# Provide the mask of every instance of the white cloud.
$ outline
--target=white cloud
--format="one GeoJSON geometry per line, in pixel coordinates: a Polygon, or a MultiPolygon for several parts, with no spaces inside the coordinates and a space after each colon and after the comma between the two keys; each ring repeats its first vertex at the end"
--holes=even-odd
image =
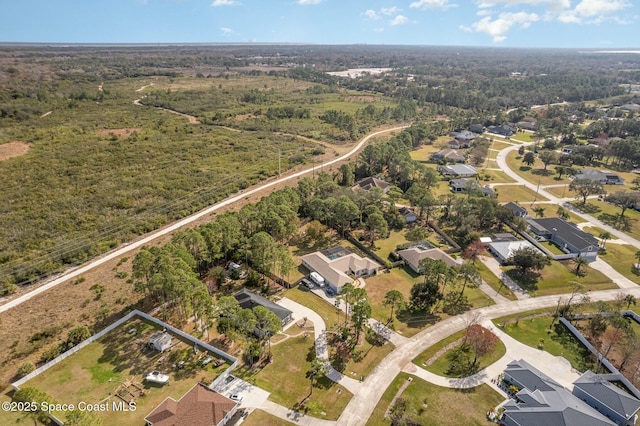
{"type": "Polygon", "coordinates": [[[382,18],[373,10],[371,9],[368,10],[363,13],[363,14],[367,19],[372,20],[378,20],[382,18]]]}
{"type": "Polygon", "coordinates": [[[382,8],[381,7],[380,12],[385,15],[390,16],[401,11],[402,10],[395,6],[388,8],[382,8]]]}
{"type": "Polygon", "coordinates": [[[475,32],[484,33],[492,37],[494,42],[498,43],[507,39],[506,35],[513,26],[517,25],[521,28],[527,28],[534,22],[538,21],[541,18],[535,13],[518,12],[516,13],[502,13],[494,21],[489,15],[472,24],[470,28],[475,32]]]}
{"type": "Polygon", "coordinates": [[[558,20],[564,23],[599,23],[605,20],[606,16],[620,11],[632,5],[627,0],[582,0],[574,9],[566,11],[558,16],[558,20]]]}
{"type": "Polygon", "coordinates": [[[300,5],[313,5],[321,3],[322,0],[299,0],[296,2],[300,5]]]}
{"type": "Polygon", "coordinates": [[[570,0],[477,0],[476,3],[479,8],[488,8],[493,7],[497,5],[512,6],[519,6],[523,5],[534,6],[547,6],[548,9],[553,10],[559,10],[566,9],[570,7],[570,0]]]}
{"type": "Polygon", "coordinates": [[[220,27],[221,34],[223,37],[227,37],[234,33],[235,32],[231,29],[226,27],[220,27]]]}
{"type": "Polygon", "coordinates": [[[212,4],[211,5],[212,7],[227,6],[232,6],[241,4],[238,1],[234,0],[214,0],[212,4]]]}
{"type": "Polygon", "coordinates": [[[408,22],[408,18],[405,16],[401,15],[397,15],[396,17],[389,22],[391,26],[403,25],[404,24],[408,22]]]}
{"type": "Polygon", "coordinates": [[[410,8],[416,8],[425,10],[428,9],[446,9],[451,7],[455,7],[456,5],[448,3],[448,0],[418,0],[410,3],[410,8]]]}

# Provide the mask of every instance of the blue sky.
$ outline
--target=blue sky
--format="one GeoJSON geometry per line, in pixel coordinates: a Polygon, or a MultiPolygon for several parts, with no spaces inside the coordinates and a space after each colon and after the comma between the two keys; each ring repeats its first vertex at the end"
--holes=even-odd
{"type": "Polygon", "coordinates": [[[0,42],[120,43],[157,43],[272,42],[334,44],[391,44],[538,47],[640,48],[640,5],[638,0],[0,0],[0,42]]]}

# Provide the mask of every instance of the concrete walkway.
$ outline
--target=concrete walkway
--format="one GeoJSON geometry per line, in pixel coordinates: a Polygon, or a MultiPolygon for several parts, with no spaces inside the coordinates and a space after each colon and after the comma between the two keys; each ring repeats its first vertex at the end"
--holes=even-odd
{"type": "Polygon", "coordinates": [[[507,286],[515,295],[517,299],[526,299],[530,297],[528,293],[522,289],[519,285],[503,272],[500,265],[497,260],[492,257],[488,256],[478,256],[479,260],[483,262],[487,268],[507,286]]]}
{"type": "Polygon", "coordinates": [[[326,375],[329,379],[341,385],[354,394],[358,392],[362,387],[362,383],[354,379],[348,377],[334,369],[329,362],[328,345],[326,335],[326,327],[324,321],[319,314],[303,305],[286,298],[282,298],[277,303],[293,312],[293,317],[299,319],[306,318],[314,323],[314,329],[316,357],[325,360],[330,372],[326,375]]]}
{"type": "Polygon", "coordinates": [[[503,296],[486,283],[483,279],[482,282],[478,288],[482,291],[489,297],[497,304],[505,303],[509,303],[510,300],[503,296]]]}

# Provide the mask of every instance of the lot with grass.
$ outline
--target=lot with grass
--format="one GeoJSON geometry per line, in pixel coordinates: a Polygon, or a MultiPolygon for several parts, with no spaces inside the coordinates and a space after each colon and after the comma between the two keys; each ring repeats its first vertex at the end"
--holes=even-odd
{"type": "Polygon", "coordinates": [[[516,202],[524,203],[536,201],[547,201],[547,199],[538,193],[536,197],[536,192],[522,185],[502,185],[495,188],[498,194],[497,199],[499,203],[516,202]]]}
{"type": "Polygon", "coordinates": [[[597,218],[609,225],[614,227],[637,239],[640,239],[640,212],[630,209],[626,211],[624,216],[626,223],[625,227],[620,220],[620,213],[621,209],[613,205],[603,201],[593,200],[588,200],[585,206],[581,201],[571,202],[576,208],[597,218]]]}
{"type": "Polygon", "coordinates": [[[483,176],[486,176],[490,178],[487,182],[481,177],[481,183],[511,183],[516,181],[507,175],[504,171],[499,170],[495,170],[481,169],[479,173],[483,176]]]}
{"type": "Polygon", "coordinates": [[[476,261],[475,265],[479,271],[482,278],[495,292],[505,297],[510,300],[517,300],[517,298],[513,292],[506,286],[502,283],[503,282],[480,261],[476,261]]]}
{"type": "Polygon", "coordinates": [[[279,418],[259,409],[254,409],[251,413],[243,422],[242,424],[246,426],[280,426],[293,425],[295,424],[279,418]]]}
{"type": "Polygon", "coordinates": [[[295,337],[288,340],[272,348],[273,361],[261,370],[257,371],[249,370],[243,368],[235,370],[235,374],[247,381],[271,392],[269,399],[288,408],[292,408],[319,418],[333,420],[338,418],[353,395],[349,391],[325,377],[319,378],[310,397],[310,382],[306,375],[311,366],[311,362],[315,357],[314,339],[310,337],[295,337]]]}
{"type": "Polygon", "coordinates": [[[408,383],[408,378],[413,379],[400,396],[406,403],[406,414],[417,424],[428,426],[486,425],[491,424],[486,418],[486,414],[489,409],[504,401],[504,397],[485,384],[468,390],[459,390],[440,387],[405,373],[400,373],[386,390],[370,417],[367,426],[376,426],[389,425],[391,420],[384,417],[385,413],[394,397],[398,394],[399,389],[408,383]]]}
{"type": "Polygon", "coordinates": [[[432,145],[424,145],[417,149],[410,152],[410,155],[413,160],[418,161],[425,163],[431,163],[431,155],[443,149],[440,144],[436,141],[436,143],[432,145]]]}
{"type": "Polygon", "coordinates": [[[621,274],[635,283],[640,284],[640,274],[637,270],[633,268],[633,264],[640,262],[635,254],[639,251],[635,246],[628,245],[612,244],[606,244],[606,251],[600,253],[599,256],[621,274]]]}
{"type": "MultiPolygon", "coordinates": [[[[163,353],[145,348],[146,341],[154,333],[160,331],[156,326],[140,320],[134,320],[122,325],[96,341],[32,379],[23,385],[36,387],[51,396],[56,402],[77,404],[81,401],[92,403],[106,402],[110,403],[123,401],[115,394],[126,382],[137,384],[139,390],[130,385],[127,389],[136,395],[137,410],[133,412],[122,412],[115,411],[96,413],[103,420],[103,424],[138,425],[144,423],[143,418],[167,397],[178,399],[199,381],[210,383],[229,365],[224,363],[216,367],[211,364],[203,368],[199,365],[198,360],[208,355],[204,352],[194,353],[192,344],[173,339],[174,345],[170,350],[163,353]],[[144,377],[154,369],[170,376],[170,385],[159,385],[145,381],[144,377]],[[176,370],[172,366],[179,361],[185,361],[184,368],[176,370]],[[136,329],[135,333],[128,332],[136,329]]],[[[64,419],[64,413],[53,413],[57,416],[64,419]]]]}
{"type": "Polygon", "coordinates": [[[344,314],[343,314],[325,300],[303,287],[298,287],[285,291],[281,296],[286,297],[311,309],[320,315],[323,319],[327,328],[333,328],[344,321],[344,314]]]}
{"type": "MultiPolygon", "coordinates": [[[[430,365],[423,367],[427,370],[438,375],[448,377],[459,377],[459,375],[451,374],[450,370],[451,362],[449,359],[450,354],[454,351],[459,349],[462,345],[458,345],[448,350],[435,360],[430,365]]],[[[476,362],[476,371],[480,371],[499,360],[506,352],[506,346],[500,341],[498,341],[493,352],[478,358],[476,362]]]]}
{"type": "Polygon", "coordinates": [[[571,363],[572,367],[580,371],[585,371],[593,368],[593,362],[588,351],[563,325],[556,321],[553,327],[549,329],[552,319],[552,311],[547,311],[547,314],[522,313],[518,314],[521,319],[507,318],[499,318],[492,321],[499,326],[504,322],[506,322],[501,329],[517,340],[532,347],[538,348],[540,344],[544,350],[555,356],[561,356],[567,359],[571,363]],[[529,315],[537,315],[531,318],[525,318],[529,315]]]}
{"type": "Polygon", "coordinates": [[[546,171],[544,171],[544,164],[536,157],[534,165],[528,166],[522,162],[522,156],[519,155],[517,151],[513,151],[508,153],[506,158],[507,164],[513,171],[531,183],[543,185],[553,185],[566,183],[570,183],[570,180],[564,175],[562,179],[558,180],[552,164],[548,166],[546,171]]]}
{"type": "Polygon", "coordinates": [[[587,274],[583,276],[577,276],[573,271],[575,267],[572,261],[568,260],[566,261],[554,261],[539,272],[537,283],[530,279],[523,278],[515,275],[514,267],[508,267],[504,268],[510,277],[514,278],[523,288],[528,290],[538,296],[571,292],[571,286],[568,281],[574,281],[583,285],[586,290],[592,291],[618,288],[612,281],[601,272],[587,266],[580,269],[587,274]]]}

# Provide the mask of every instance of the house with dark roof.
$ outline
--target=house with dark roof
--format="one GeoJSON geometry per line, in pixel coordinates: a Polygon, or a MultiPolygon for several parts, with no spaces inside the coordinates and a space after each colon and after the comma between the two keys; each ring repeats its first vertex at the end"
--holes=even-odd
{"type": "Polygon", "coordinates": [[[417,273],[421,273],[420,268],[420,261],[426,258],[442,261],[450,267],[457,267],[461,265],[461,261],[454,259],[446,253],[438,248],[434,248],[427,244],[417,243],[412,246],[402,250],[399,250],[395,253],[404,261],[407,266],[417,273]]]}
{"type": "Polygon", "coordinates": [[[242,309],[252,309],[257,306],[262,306],[275,314],[281,321],[282,327],[292,320],[293,313],[289,310],[263,297],[244,288],[234,294],[234,296],[242,309]]]}
{"type": "Polygon", "coordinates": [[[468,140],[463,140],[453,139],[448,142],[448,147],[451,149],[456,149],[469,148],[470,146],[470,141],[468,140]]]}
{"type": "Polygon", "coordinates": [[[528,213],[527,209],[514,202],[510,202],[505,204],[502,206],[513,212],[515,217],[520,217],[525,218],[528,214],[528,213]]]}
{"type": "Polygon", "coordinates": [[[202,383],[197,383],[185,394],[177,401],[170,397],[167,398],[144,418],[147,426],[167,426],[190,425],[224,426],[231,418],[236,411],[238,403],[212,390],[202,383]]]}
{"type": "Polygon", "coordinates": [[[368,191],[374,188],[380,188],[385,194],[390,189],[390,184],[380,179],[373,177],[367,177],[356,182],[352,189],[354,191],[359,190],[363,190],[368,191]]]}
{"type": "Polygon", "coordinates": [[[474,179],[452,179],[449,183],[452,192],[457,193],[465,193],[470,191],[479,191],[485,196],[491,197],[495,196],[495,190],[488,186],[482,186],[474,179]]]}
{"type": "Polygon", "coordinates": [[[633,426],[637,418],[637,414],[640,409],[640,400],[639,400],[608,380],[608,375],[599,375],[587,370],[579,379],[574,382],[573,395],[584,401],[620,426],[633,426]]]}
{"type": "Polygon", "coordinates": [[[507,125],[502,125],[498,126],[490,126],[487,128],[487,132],[497,134],[506,137],[510,137],[516,133],[517,129],[511,126],[507,125]]]}
{"type": "Polygon", "coordinates": [[[417,216],[415,212],[411,208],[407,207],[402,207],[398,209],[398,211],[404,218],[406,223],[412,223],[416,221],[417,220],[417,216]]]}
{"type": "Polygon", "coordinates": [[[612,172],[606,171],[602,171],[590,169],[584,169],[577,172],[574,179],[585,179],[589,180],[596,181],[604,185],[624,185],[624,179],[618,175],[612,172]]]}
{"type": "Polygon", "coordinates": [[[528,218],[527,221],[530,230],[537,236],[553,242],[559,247],[571,253],[577,254],[577,257],[582,257],[589,261],[596,260],[599,249],[599,242],[594,236],[579,229],[577,225],[560,218],[528,218]]]}
{"type": "Polygon", "coordinates": [[[480,124],[471,124],[469,128],[470,131],[474,133],[481,134],[485,131],[485,129],[484,125],[480,124]]]}
{"type": "Polygon", "coordinates": [[[477,175],[477,172],[475,168],[471,166],[462,164],[455,164],[453,165],[442,165],[438,167],[438,170],[443,176],[448,177],[456,178],[473,177],[477,175]]]}
{"type": "Polygon", "coordinates": [[[510,362],[504,372],[504,383],[515,386],[520,390],[510,400],[503,404],[504,411],[500,420],[500,425],[509,426],[612,426],[617,424],[584,401],[575,396],[561,385],[523,360],[510,362]]]}
{"type": "Polygon", "coordinates": [[[464,154],[462,154],[456,150],[448,148],[449,149],[444,149],[435,153],[430,156],[433,161],[442,161],[462,163],[465,162],[466,158],[464,154]]]}
{"type": "Polygon", "coordinates": [[[535,131],[537,126],[537,125],[536,121],[528,121],[524,120],[519,122],[514,125],[518,128],[531,131],[535,131]]]}

